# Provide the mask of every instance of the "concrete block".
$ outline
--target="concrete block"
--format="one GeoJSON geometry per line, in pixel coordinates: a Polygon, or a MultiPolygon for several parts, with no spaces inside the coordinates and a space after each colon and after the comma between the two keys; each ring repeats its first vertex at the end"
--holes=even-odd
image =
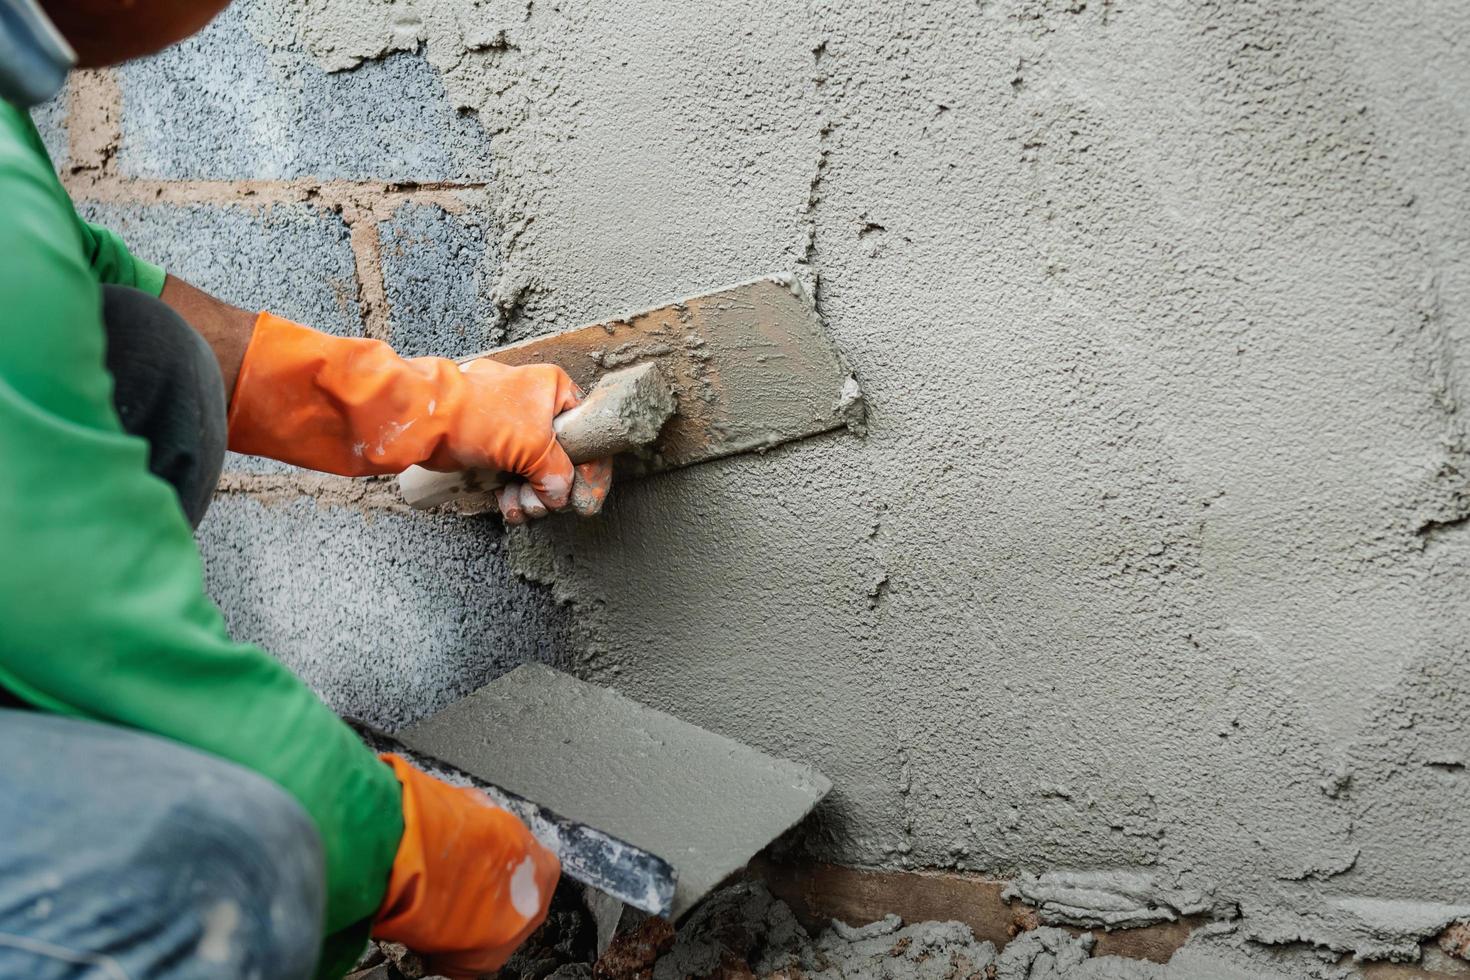
{"type": "Polygon", "coordinates": [[[218,497],[198,532],[209,591],[222,608],[234,637],[262,645],[304,677],[332,707],[390,731],[434,712],[525,661],[565,665],[569,643],[567,613],[542,588],[517,580],[508,569],[498,521],[362,510],[322,505],[308,498],[267,504],[241,494],[218,497]]]}
{"type": "Polygon", "coordinates": [[[245,309],[265,309],[338,335],[361,335],[357,277],[347,227],[340,217],[302,204],[279,204],[264,206],[196,205],[101,205],[78,202],[84,215],[119,232],[135,254],[163,265],[166,270],[245,309]]]}
{"type": "MultiPolygon", "coordinates": [[[[273,205],[265,208],[200,205],[115,206],[80,203],[84,216],[118,231],[136,254],[163,265],[168,271],[245,309],[265,309],[342,336],[361,335],[355,265],[346,227],[339,216],[301,205],[273,205]]],[[[229,453],[225,465],[226,472],[287,473],[300,471],[286,464],[229,453]]]]}
{"type": "Polygon", "coordinates": [[[69,161],[69,142],[67,122],[70,83],[67,83],[53,98],[31,110],[31,117],[40,134],[54,165],[58,170],[65,167],[69,161]]]}
{"type": "Polygon", "coordinates": [[[421,181],[483,181],[489,173],[488,138],[475,116],[460,114],[449,105],[440,78],[420,53],[402,52],[364,63],[354,70],[328,74],[299,50],[264,45],[250,33],[250,3],[233,5],[199,35],[155,57],[128,64],[118,71],[123,98],[122,139],[117,162],[123,174],[166,179],[237,179],[305,177],[421,181]]]}
{"type": "Polygon", "coordinates": [[[411,203],[399,207],[390,220],[379,225],[380,252],[394,348],[407,355],[463,356],[486,350],[499,342],[492,329],[494,318],[490,295],[499,261],[488,216],[474,209],[455,215],[435,205],[411,203]]]}
{"type": "Polygon", "coordinates": [[[286,474],[303,474],[310,471],[274,460],[244,455],[227,451],[223,471],[227,473],[261,475],[286,474]]]}

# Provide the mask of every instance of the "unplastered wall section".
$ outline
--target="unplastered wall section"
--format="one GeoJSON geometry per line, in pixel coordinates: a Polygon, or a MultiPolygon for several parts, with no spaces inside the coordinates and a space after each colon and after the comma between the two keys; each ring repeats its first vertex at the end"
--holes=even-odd
{"type": "MultiPolygon", "coordinates": [[[[120,231],[136,252],[223,298],[251,309],[267,309],[334,334],[384,339],[406,354],[466,354],[495,345],[505,332],[489,300],[498,267],[487,135],[475,120],[450,108],[434,73],[422,58],[407,53],[346,75],[329,75],[298,52],[259,44],[245,26],[258,9],[238,4],[201,36],[157,58],[110,71],[75,74],[63,94],[34,113],[55,161],[84,216],[120,231]]],[[[303,675],[336,710],[391,728],[430,713],[520,662],[535,660],[566,666],[569,650],[566,615],[544,588],[527,584],[511,572],[495,525],[408,514],[388,480],[350,481],[231,454],[221,488],[199,533],[209,585],[236,636],[260,643],[303,675]]]]}
{"type": "Polygon", "coordinates": [[[271,643],[343,704],[401,719],[516,656],[547,656],[690,721],[822,768],[837,788],[802,843],[808,853],[847,863],[1006,875],[1046,916],[1094,925],[1213,913],[1269,944],[1305,941],[1369,957],[1414,955],[1419,940],[1470,911],[1467,642],[1470,546],[1465,423],[1470,145],[1470,12],[1456,4],[940,0],[897,3],[413,0],[252,0],[181,51],[117,73],[116,138],[70,164],[77,193],[201,276],[215,270],[204,228],[232,229],[215,287],[292,282],[280,312],[446,354],[576,324],[769,271],[795,269],[808,283],[869,396],[868,436],[835,435],[621,487],[599,522],[558,521],[501,539],[493,523],[398,514],[385,487],[327,483],[270,468],[235,473],[203,536],[213,584],[237,629],[271,643]],[[214,225],[178,215],[201,206],[214,225]]]}

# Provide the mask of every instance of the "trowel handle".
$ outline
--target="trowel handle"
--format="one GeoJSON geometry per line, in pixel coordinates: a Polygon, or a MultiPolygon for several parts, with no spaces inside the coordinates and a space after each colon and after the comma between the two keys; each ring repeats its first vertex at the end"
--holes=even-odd
{"type": "MultiPolygon", "coordinates": [[[[558,441],[575,464],[643,449],[652,444],[675,407],[672,392],[653,363],[646,363],[605,374],[580,405],[556,417],[553,424],[558,441]]],[[[465,496],[479,495],[501,488],[515,476],[487,469],[437,473],[414,465],[399,475],[398,484],[406,503],[417,509],[428,509],[465,496]]]]}

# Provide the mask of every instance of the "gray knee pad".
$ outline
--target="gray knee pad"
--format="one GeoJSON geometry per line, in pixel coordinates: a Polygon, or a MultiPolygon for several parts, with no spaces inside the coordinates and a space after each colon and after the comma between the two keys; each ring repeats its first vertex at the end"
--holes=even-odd
{"type": "Polygon", "coordinates": [[[217,360],[207,342],[165,302],[136,289],[106,284],[102,288],[103,317],[106,334],[106,365],[114,380],[114,403],[125,431],[149,442],[149,470],[173,486],[187,517],[196,528],[207,509],[222,468],[227,439],[227,399],[217,360]]]}

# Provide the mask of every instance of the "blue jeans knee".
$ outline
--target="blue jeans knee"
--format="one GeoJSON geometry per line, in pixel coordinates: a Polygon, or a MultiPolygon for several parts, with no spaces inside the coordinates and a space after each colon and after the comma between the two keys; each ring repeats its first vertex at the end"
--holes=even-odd
{"type": "Polygon", "coordinates": [[[55,980],[108,977],[130,980],[298,980],[312,976],[320,948],[325,891],[322,848],[315,826],[297,802],[269,780],[230,763],[165,740],[115,727],[26,711],[0,710],[0,743],[16,748],[0,775],[0,975],[55,980]]]}

